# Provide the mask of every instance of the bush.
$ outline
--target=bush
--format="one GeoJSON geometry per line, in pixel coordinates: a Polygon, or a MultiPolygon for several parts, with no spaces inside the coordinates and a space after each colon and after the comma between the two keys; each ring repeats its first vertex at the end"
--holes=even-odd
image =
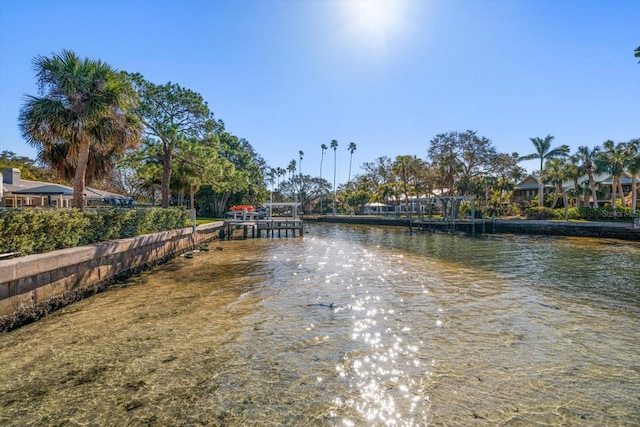
{"type": "Polygon", "coordinates": [[[592,220],[603,220],[624,219],[628,219],[633,218],[633,213],[631,207],[624,207],[618,206],[614,214],[613,208],[610,205],[605,207],[596,208],[588,207],[583,207],[579,209],[581,219],[592,220]]]}
{"type": "Polygon", "coordinates": [[[185,227],[187,223],[187,212],[183,207],[165,209],[159,208],[137,209],[120,209],[114,208],[78,210],[48,210],[32,209],[0,210],[0,253],[17,252],[23,255],[39,253],[93,243],[185,227]]]}
{"type": "MultiPolygon", "coordinates": [[[[573,220],[577,220],[582,219],[581,214],[579,209],[575,207],[571,207],[569,208],[568,209],[568,219],[573,220]]],[[[560,209],[562,212],[562,219],[564,219],[564,208],[560,209]]]]}
{"type": "Polygon", "coordinates": [[[578,209],[580,218],[582,219],[591,220],[596,220],[601,218],[601,215],[600,208],[584,207],[582,207],[578,209]]]}
{"type": "Polygon", "coordinates": [[[535,206],[530,208],[525,211],[526,219],[546,220],[551,219],[555,219],[555,213],[553,209],[546,207],[535,206]]]}
{"type": "MultiPolygon", "coordinates": [[[[576,208],[571,206],[568,210],[568,219],[575,220],[589,220],[593,221],[612,220],[618,219],[625,220],[633,218],[632,208],[628,207],[617,207],[615,214],[610,206],[597,208],[587,207],[576,208]]],[[[565,215],[564,208],[552,209],[544,207],[533,207],[526,210],[525,214],[528,219],[539,219],[541,220],[550,219],[565,220],[565,215]]]]}
{"type": "Polygon", "coordinates": [[[523,213],[523,209],[520,205],[513,203],[508,206],[507,213],[507,215],[514,216],[521,216],[523,213]]]}

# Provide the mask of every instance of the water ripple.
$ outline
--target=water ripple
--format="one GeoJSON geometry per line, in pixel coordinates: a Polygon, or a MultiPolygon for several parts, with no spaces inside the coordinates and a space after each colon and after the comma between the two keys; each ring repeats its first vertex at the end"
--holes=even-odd
{"type": "Polygon", "coordinates": [[[68,425],[105,423],[113,425],[340,426],[515,425],[640,425],[640,294],[639,245],[609,241],[518,236],[493,236],[474,239],[459,236],[407,233],[403,229],[310,225],[303,239],[254,239],[219,243],[225,250],[202,253],[189,260],[183,258],[134,279],[128,284],[74,304],[38,322],[5,335],[0,340],[0,425],[68,425]]]}

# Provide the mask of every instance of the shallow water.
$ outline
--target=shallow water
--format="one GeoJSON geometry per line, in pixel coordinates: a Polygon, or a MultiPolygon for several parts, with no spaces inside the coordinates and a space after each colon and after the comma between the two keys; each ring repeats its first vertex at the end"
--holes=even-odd
{"type": "Polygon", "coordinates": [[[640,244],[592,239],[515,236],[468,237],[439,234],[408,234],[405,229],[312,224],[303,238],[261,239],[211,243],[212,250],[188,259],[182,257],[98,295],[65,308],[40,321],[0,337],[0,425],[202,425],[239,426],[316,425],[320,426],[533,425],[639,425],[640,415],[640,244]]]}

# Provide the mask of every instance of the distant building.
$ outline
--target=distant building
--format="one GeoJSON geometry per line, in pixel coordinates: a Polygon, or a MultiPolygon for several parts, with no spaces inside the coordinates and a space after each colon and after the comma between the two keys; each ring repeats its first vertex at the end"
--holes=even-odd
{"type": "MultiPolygon", "coordinates": [[[[531,174],[517,184],[513,191],[513,198],[516,203],[526,206],[530,204],[530,201],[537,200],[539,189],[538,176],[531,174]]],[[[555,186],[550,184],[543,184],[543,190],[545,194],[547,194],[554,191],[555,186]]]]}
{"type": "MultiPolygon", "coordinates": [[[[2,183],[0,187],[0,207],[17,208],[33,207],[42,208],[71,208],[73,199],[73,189],[65,185],[21,179],[20,169],[15,168],[5,168],[2,172],[2,183]]],[[[109,192],[92,188],[85,187],[85,204],[90,205],[132,206],[133,202],[132,198],[109,192]]]]}
{"type": "MultiPolygon", "coordinates": [[[[612,194],[613,179],[612,175],[597,177],[595,180],[599,187],[598,198],[601,207],[603,203],[610,203],[612,194]]],[[[620,177],[620,183],[624,194],[620,195],[617,190],[616,198],[623,198],[623,205],[627,206],[631,206],[632,187],[631,183],[632,179],[630,175],[624,172],[620,177]]],[[[640,185],[637,185],[637,189],[640,189],[640,185]]],[[[640,203],[640,198],[636,201],[640,203]]]]}
{"type": "Polygon", "coordinates": [[[394,210],[393,206],[389,207],[387,204],[381,203],[367,203],[364,207],[363,213],[366,214],[385,214],[389,212],[394,212],[394,210]]]}
{"type": "MultiPolygon", "coordinates": [[[[522,205],[526,206],[533,200],[537,200],[538,194],[538,178],[534,175],[529,175],[514,188],[514,201],[522,205]]],[[[613,176],[601,174],[594,176],[597,191],[598,203],[601,207],[606,203],[611,203],[613,176]]],[[[631,176],[623,172],[620,178],[623,194],[617,194],[617,198],[622,198],[626,206],[630,205],[631,201],[631,176]]],[[[547,194],[555,191],[555,186],[546,182],[544,185],[544,193],[547,194]]],[[[568,191],[574,188],[574,182],[571,180],[563,183],[563,188],[568,191]]],[[[588,176],[586,175],[578,179],[579,184],[588,187],[588,176]]],[[[592,204],[592,196],[590,190],[587,190],[585,197],[585,202],[592,204]]],[[[640,185],[637,186],[640,190],[640,185]]],[[[640,197],[638,201],[640,203],[640,197]]]]}

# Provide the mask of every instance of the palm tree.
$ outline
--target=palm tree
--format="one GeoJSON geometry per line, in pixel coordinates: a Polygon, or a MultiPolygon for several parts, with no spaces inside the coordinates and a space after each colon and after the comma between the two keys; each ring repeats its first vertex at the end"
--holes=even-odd
{"type": "Polygon", "coordinates": [[[455,179],[461,169],[461,165],[455,153],[449,153],[442,156],[439,160],[438,166],[440,174],[443,179],[443,186],[448,184],[449,188],[448,196],[453,196],[455,187],[455,179]]]}
{"type": "Polygon", "coordinates": [[[278,167],[276,169],[276,188],[279,189],[280,185],[280,178],[285,176],[287,171],[284,168],[278,167]]]}
{"type": "Polygon", "coordinates": [[[595,182],[594,175],[594,170],[595,166],[594,163],[595,159],[600,151],[600,147],[594,145],[593,149],[590,149],[586,146],[580,146],[576,154],[577,159],[580,163],[580,168],[584,170],[587,173],[589,181],[589,187],[591,191],[591,195],[593,202],[593,207],[598,209],[598,202],[595,182]]]}
{"type": "Polygon", "coordinates": [[[555,193],[553,202],[551,208],[555,208],[560,194],[562,196],[565,209],[565,220],[568,206],[567,197],[563,184],[567,177],[567,165],[561,158],[554,158],[549,160],[545,169],[543,179],[548,182],[551,182],[555,187],[555,193]]]}
{"type": "Polygon", "coordinates": [[[80,58],[72,51],[64,50],[59,54],[55,54],[51,58],[39,56],[33,60],[42,97],[28,96],[20,112],[19,122],[22,133],[28,143],[40,149],[41,153],[56,151],[56,146],[67,144],[65,161],[75,169],[73,180],[74,198],[74,207],[83,209],[87,169],[91,152],[108,153],[117,148],[122,149],[135,146],[140,140],[143,128],[139,121],[129,110],[136,105],[137,99],[129,80],[104,62],[80,58]]]}
{"type": "MultiPolygon", "coordinates": [[[[525,178],[527,174],[525,169],[521,167],[517,166],[515,166],[509,173],[509,177],[511,181],[512,187],[513,188],[515,188],[521,180],[525,178]]],[[[514,197],[514,192],[511,193],[511,199],[510,201],[513,205],[514,197]]]]}
{"type": "Polygon", "coordinates": [[[303,202],[302,197],[302,186],[303,182],[302,175],[302,162],[304,154],[304,153],[301,149],[299,152],[299,170],[300,184],[300,188],[299,195],[301,207],[303,202]]]}
{"type": "Polygon", "coordinates": [[[627,158],[625,162],[625,166],[632,177],[631,186],[632,184],[632,193],[631,204],[632,212],[635,216],[637,203],[637,177],[640,173],[640,137],[627,142],[626,152],[627,150],[627,158]]]}
{"type": "MultiPolygon", "coordinates": [[[[503,193],[510,191],[512,187],[510,174],[513,172],[513,169],[518,168],[517,163],[519,157],[517,153],[508,154],[506,153],[502,153],[495,155],[491,162],[491,170],[497,179],[497,183],[499,187],[497,204],[497,208],[501,210],[503,209],[503,193]]],[[[483,189],[475,183],[470,183],[474,193],[483,189]]],[[[484,189],[485,197],[488,197],[487,192],[487,188],[484,189]]],[[[486,186],[486,179],[482,181],[486,186]]]]}
{"type": "Polygon", "coordinates": [[[289,173],[289,178],[291,181],[296,170],[296,160],[294,159],[292,159],[289,164],[287,168],[287,170],[289,173]]]}
{"type": "Polygon", "coordinates": [[[540,168],[538,180],[538,186],[539,206],[543,206],[543,196],[544,188],[542,175],[544,170],[544,160],[547,159],[567,156],[569,152],[569,148],[566,144],[550,150],[551,142],[554,138],[554,136],[548,135],[543,139],[538,137],[530,138],[537,152],[521,157],[520,160],[527,160],[540,159],[540,168]]]}
{"type": "Polygon", "coordinates": [[[579,178],[584,175],[584,169],[581,167],[579,159],[576,155],[573,155],[568,158],[568,162],[566,164],[566,170],[567,178],[573,180],[573,188],[571,191],[575,198],[575,204],[576,208],[581,208],[581,188],[579,182],[579,178]]]}
{"type": "Polygon", "coordinates": [[[393,183],[382,183],[377,186],[377,188],[373,195],[373,199],[377,201],[384,201],[386,206],[385,207],[385,214],[389,213],[388,212],[389,198],[392,195],[394,186],[393,183]]]}
{"type": "Polygon", "coordinates": [[[271,186],[271,192],[273,192],[273,188],[275,184],[276,178],[276,169],[274,168],[269,167],[266,172],[266,182],[268,186],[271,186]]]}
{"type": "MultiPolygon", "coordinates": [[[[69,143],[61,143],[43,146],[39,150],[37,156],[38,161],[43,164],[48,166],[57,173],[59,177],[67,181],[73,181],[76,170],[74,159],[73,148],[69,143]]],[[[118,145],[110,147],[103,147],[103,151],[97,148],[89,151],[85,176],[85,184],[90,185],[95,181],[108,176],[115,166],[116,159],[122,152],[125,147],[118,145]]]]}
{"type": "Polygon", "coordinates": [[[410,194],[412,187],[412,180],[414,172],[412,167],[413,159],[411,155],[400,155],[402,156],[397,156],[393,164],[393,171],[396,176],[401,188],[404,198],[405,210],[411,218],[411,210],[409,206],[410,194]]]}
{"type": "Polygon", "coordinates": [[[352,160],[352,156],[356,149],[357,148],[355,143],[354,142],[350,142],[348,146],[348,150],[350,153],[349,171],[348,176],[348,184],[350,181],[351,172],[352,160]]]}
{"type": "Polygon", "coordinates": [[[334,151],[334,170],[333,185],[334,195],[333,212],[334,217],[336,214],[336,204],[337,200],[336,193],[336,167],[337,155],[336,153],[338,145],[338,141],[334,139],[334,140],[331,141],[330,146],[334,151]]]}
{"type": "Polygon", "coordinates": [[[324,144],[321,144],[321,154],[320,173],[320,178],[322,178],[323,164],[323,160],[325,153],[328,148],[326,144],[322,143],[324,144]]]}
{"type": "Polygon", "coordinates": [[[608,140],[603,143],[603,151],[596,157],[595,162],[597,171],[608,173],[612,176],[612,190],[611,203],[614,213],[616,209],[617,190],[620,189],[621,197],[624,197],[621,190],[620,179],[621,174],[623,173],[626,159],[625,144],[623,143],[615,144],[612,140],[608,140]]]}

